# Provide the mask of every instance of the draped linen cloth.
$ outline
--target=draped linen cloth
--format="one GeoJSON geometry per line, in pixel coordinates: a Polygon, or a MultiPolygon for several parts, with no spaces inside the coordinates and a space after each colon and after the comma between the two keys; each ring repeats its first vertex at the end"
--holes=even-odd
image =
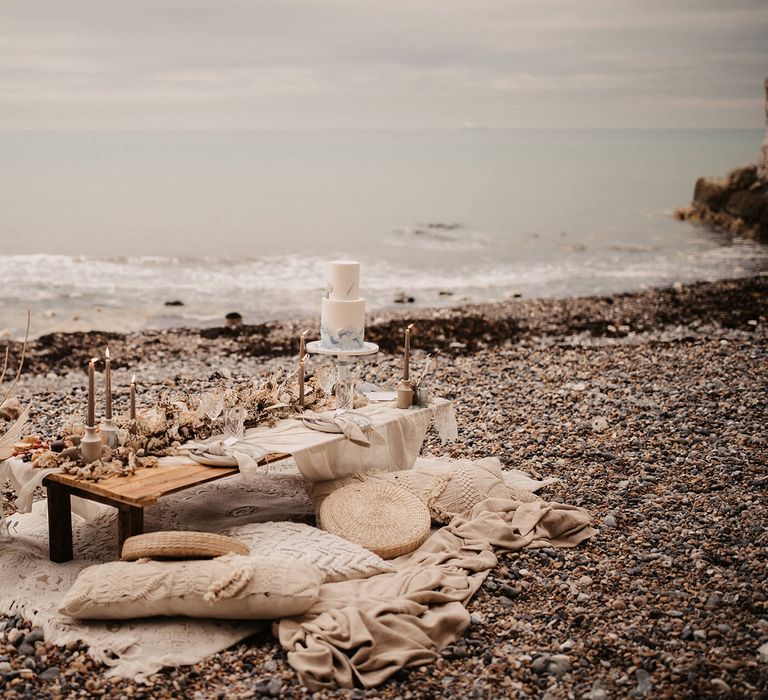
{"type": "MultiPolygon", "coordinates": [[[[370,417],[372,425],[362,431],[370,442],[370,446],[355,444],[345,434],[320,432],[307,427],[299,420],[291,418],[282,420],[272,427],[256,427],[246,431],[243,443],[264,448],[267,452],[290,454],[294,459],[303,477],[310,482],[323,481],[370,471],[396,471],[412,467],[420,451],[429,426],[434,423],[443,442],[457,438],[457,432],[453,403],[443,399],[435,399],[427,408],[398,409],[392,404],[370,404],[355,411],[370,417]]],[[[247,480],[264,471],[255,461],[237,458],[242,477],[247,480]]],[[[194,443],[195,448],[202,443],[194,443]]]]}
{"type": "Polygon", "coordinates": [[[468,513],[459,514],[445,527],[437,531],[416,551],[393,560],[396,572],[367,579],[323,584],[318,602],[301,617],[281,620],[274,625],[273,630],[288,653],[288,660],[309,689],[362,686],[368,688],[378,685],[402,668],[434,661],[442,648],[460,638],[469,624],[469,614],[464,606],[497,562],[493,549],[512,551],[537,547],[573,547],[596,533],[590,515],[581,508],[547,502],[523,503],[506,499],[489,499],[477,505],[468,513]]]}

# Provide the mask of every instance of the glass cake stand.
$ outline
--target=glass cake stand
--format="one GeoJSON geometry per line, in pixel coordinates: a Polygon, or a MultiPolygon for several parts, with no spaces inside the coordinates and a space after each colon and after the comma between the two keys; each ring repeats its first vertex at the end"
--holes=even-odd
{"type": "Polygon", "coordinates": [[[347,412],[351,412],[353,408],[354,388],[354,379],[352,375],[351,368],[357,357],[371,355],[378,352],[379,346],[374,343],[364,342],[362,348],[349,350],[330,349],[322,346],[320,341],[313,341],[306,344],[306,351],[313,354],[334,356],[337,374],[336,379],[336,404],[335,415],[339,416],[347,412]]]}

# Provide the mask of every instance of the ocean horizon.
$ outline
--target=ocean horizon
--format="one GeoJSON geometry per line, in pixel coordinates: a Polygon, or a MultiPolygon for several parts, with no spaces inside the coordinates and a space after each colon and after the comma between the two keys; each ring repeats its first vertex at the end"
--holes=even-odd
{"type": "Polygon", "coordinates": [[[238,311],[247,323],[317,314],[328,260],[344,256],[362,261],[361,289],[371,312],[391,306],[399,294],[420,307],[520,298],[608,294],[670,284],[749,275],[768,268],[766,247],[674,220],[674,208],[688,204],[698,176],[720,174],[755,159],[762,140],[762,130],[725,129],[505,130],[464,129],[455,131],[367,132],[0,132],[7,167],[0,174],[1,239],[0,264],[0,331],[17,338],[22,333],[28,304],[33,307],[33,335],[56,330],[113,330],[220,325],[228,312],[238,311]]]}

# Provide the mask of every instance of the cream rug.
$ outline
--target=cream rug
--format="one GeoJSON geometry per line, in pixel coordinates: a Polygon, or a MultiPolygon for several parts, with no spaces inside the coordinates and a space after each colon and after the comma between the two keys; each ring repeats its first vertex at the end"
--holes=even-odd
{"type": "MultiPolygon", "coordinates": [[[[29,513],[18,513],[6,518],[10,536],[0,539],[0,614],[19,614],[43,630],[47,641],[60,645],[82,639],[93,658],[111,667],[108,673],[141,681],[164,666],[194,664],[264,628],[264,622],[235,623],[183,618],[166,618],[82,623],[58,613],[58,602],[82,569],[93,564],[117,559],[116,509],[95,504],[88,521],[75,515],[73,522],[75,560],[62,564],[51,563],[48,557],[48,527],[45,501],[37,501],[29,513]]],[[[146,531],[162,529],[190,529],[217,531],[249,523],[302,518],[314,513],[295,462],[288,460],[273,464],[268,475],[261,474],[246,482],[238,475],[171,496],[145,511],[146,531]]],[[[281,627],[283,645],[292,651],[288,658],[306,680],[319,687],[340,684],[352,676],[366,685],[378,682],[396,670],[393,666],[379,668],[368,677],[354,661],[341,664],[347,671],[325,667],[315,675],[304,667],[307,656],[299,650],[307,644],[306,631],[319,623],[311,617],[297,627],[281,627]]],[[[458,574],[463,583],[457,586],[459,592],[451,597],[460,608],[484,576],[468,584],[466,574],[458,574]]],[[[533,490],[545,485],[518,472],[505,472],[506,483],[533,490]]],[[[485,561],[475,571],[487,570],[496,562],[490,544],[477,554],[485,561]]],[[[380,585],[387,590],[393,581],[375,576],[364,590],[380,585]]],[[[330,595],[337,591],[347,593],[346,586],[326,589],[330,595]]],[[[404,653],[400,660],[406,665],[415,657],[404,653]]],[[[434,460],[420,459],[419,464],[428,464],[434,460]]],[[[452,609],[463,618],[467,613],[452,609]]],[[[315,644],[329,644],[329,638],[315,644]]],[[[452,630],[459,637],[461,628],[452,630]]]]}
{"type": "MultiPolygon", "coordinates": [[[[234,622],[180,618],[160,618],[123,621],[79,622],[58,613],[58,604],[81,570],[93,564],[115,560],[117,556],[117,510],[96,504],[99,512],[88,522],[78,516],[73,517],[74,560],[63,564],[52,563],[48,557],[48,526],[45,500],[34,503],[32,512],[12,515],[6,519],[10,536],[0,541],[0,614],[19,614],[43,630],[47,641],[60,645],[77,640],[85,641],[93,658],[110,666],[109,674],[142,680],[163,667],[196,663],[264,628],[263,622],[234,622]]],[[[291,459],[272,465],[270,475],[260,475],[246,483],[237,475],[168,497],[144,511],[146,531],[162,529],[191,529],[214,531],[254,522],[289,519],[313,514],[313,509],[305,493],[301,476],[291,459]]]]}

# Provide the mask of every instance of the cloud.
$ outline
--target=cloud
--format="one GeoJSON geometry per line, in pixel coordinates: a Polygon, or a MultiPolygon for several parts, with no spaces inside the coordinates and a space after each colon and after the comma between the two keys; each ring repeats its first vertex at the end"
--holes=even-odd
{"type": "Polygon", "coordinates": [[[724,3],[713,0],[579,0],[407,0],[373,3],[331,0],[133,0],[129,3],[112,0],[4,0],[0,5],[0,129],[451,128],[469,121],[497,127],[536,126],[760,126],[762,115],[762,80],[768,72],[768,6],[761,0],[724,3]]]}

